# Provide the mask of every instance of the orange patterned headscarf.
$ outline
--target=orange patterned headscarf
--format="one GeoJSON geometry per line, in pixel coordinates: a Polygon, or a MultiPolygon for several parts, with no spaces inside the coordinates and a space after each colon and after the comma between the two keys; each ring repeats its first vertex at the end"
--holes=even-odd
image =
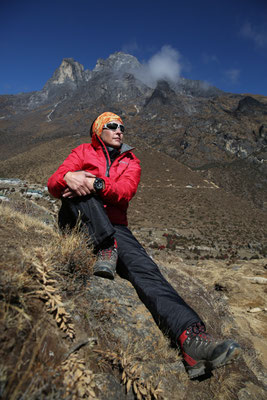
{"type": "Polygon", "coordinates": [[[95,135],[100,136],[102,132],[104,125],[112,121],[118,121],[122,124],[123,124],[122,119],[117,115],[111,112],[104,112],[104,113],[97,117],[92,126],[92,134],[97,134],[95,135]]]}

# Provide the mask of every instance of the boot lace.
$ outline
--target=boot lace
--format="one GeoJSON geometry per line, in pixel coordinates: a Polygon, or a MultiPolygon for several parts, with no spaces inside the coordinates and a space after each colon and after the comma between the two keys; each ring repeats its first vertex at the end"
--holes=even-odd
{"type": "Polygon", "coordinates": [[[105,249],[101,249],[100,252],[100,257],[104,259],[108,259],[106,258],[110,259],[112,257],[114,249],[113,245],[112,247],[110,247],[105,249]]]}
{"type": "Polygon", "coordinates": [[[104,260],[111,259],[113,255],[115,255],[117,251],[117,243],[116,239],[114,239],[113,244],[107,243],[101,248],[99,249],[97,254],[99,258],[104,260]]]}
{"type": "Polygon", "coordinates": [[[199,322],[192,325],[188,328],[186,333],[187,333],[188,338],[193,339],[191,338],[197,337],[202,340],[205,341],[209,342],[212,341],[212,336],[206,332],[205,327],[204,325],[199,322]]]}

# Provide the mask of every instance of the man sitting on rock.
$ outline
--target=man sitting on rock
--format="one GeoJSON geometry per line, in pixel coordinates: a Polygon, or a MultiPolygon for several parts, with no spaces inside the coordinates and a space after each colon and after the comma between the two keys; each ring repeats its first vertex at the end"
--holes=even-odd
{"type": "Polygon", "coordinates": [[[48,180],[48,189],[52,195],[62,200],[62,204],[59,214],[59,224],[62,229],[67,226],[74,227],[79,217],[83,226],[88,232],[89,237],[94,247],[97,257],[93,272],[97,276],[114,280],[117,265],[134,286],[140,298],[149,310],[160,328],[167,333],[175,344],[180,346],[183,355],[185,366],[191,379],[204,374],[207,368],[212,369],[219,367],[238,357],[240,352],[240,346],[233,340],[218,341],[206,332],[204,324],[194,310],[189,307],[162,275],[158,267],[127,227],[127,210],[129,202],[136,193],[141,173],[140,162],[132,152],[133,148],[123,143],[123,134],[125,129],[121,118],[117,115],[110,112],[105,112],[94,121],[91,127],[92,142],[83,144],[74,149],[59,168],[48,180]]]}

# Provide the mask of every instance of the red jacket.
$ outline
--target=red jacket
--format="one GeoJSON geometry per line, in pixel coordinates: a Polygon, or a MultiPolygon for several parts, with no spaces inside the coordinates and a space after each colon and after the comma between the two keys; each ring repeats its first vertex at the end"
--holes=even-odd
{"type": "Polygon", "coordinates": [[[57,170],[49,179],[47,185],[50,193],[55,197],[60,198],[62,191],[67,187],[64,177],[68,170],[72,172],[82,170],[90,172],[98,177],[104,179],[105,183],[105,189],[99,193],[107,212],[109,218],[112,223],[117,224],[127,225],[127,209],[130,201],[135,194],[140,180],[141,171],[139,159],[131,152],[133,148],[123,143],[121,149],[121,153],[110,166],[110,156],[109,155],[105,145],[101,139],[93,134],[92,144],[86,143],[81,145],[74,149],[57,170]]]}

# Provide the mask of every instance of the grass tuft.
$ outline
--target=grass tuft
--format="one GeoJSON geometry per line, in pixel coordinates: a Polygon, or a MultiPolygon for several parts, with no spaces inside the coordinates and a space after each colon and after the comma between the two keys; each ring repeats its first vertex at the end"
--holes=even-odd
{"type": "MultiPolygon", "coordinates": [[[[5,204],[0,204],[0,219],[1,231],[0,238],[3,251],[0,256],[2,271],[0,278],[0,340],[1,344],[0,353],[0,397],[4,399],[33,398],[63,398],[66,391],[65,379],[57,381],[56,377],[61,374],[65,376],[68,360],[61,366],[61,359],[68,346],[67,338],[74,340],[75,336],[75,327],[72,321],[71,312],[68,308],[68,292],[65,288],[71,288],[75,283],[82,281],[92,273],[93,258],[91,249],[87,245],[85,236],[77,229],[70,233],[64,235],[52,226],[47,225],[31,215],[24,214],[5,204]],[[53,393],[55,384],[58,389],[53,393]]],[[[84,361],[75,362],[82,372],[77,382],[77,388],[73,392],[82,393],[82,387],[87,385],[91,390],[90,395],[93,399],[93,392],[90,371],[82,368],[84,361]]],[[[76,289],[80,291],[81,285],[77,285],[76,289]]]]}

